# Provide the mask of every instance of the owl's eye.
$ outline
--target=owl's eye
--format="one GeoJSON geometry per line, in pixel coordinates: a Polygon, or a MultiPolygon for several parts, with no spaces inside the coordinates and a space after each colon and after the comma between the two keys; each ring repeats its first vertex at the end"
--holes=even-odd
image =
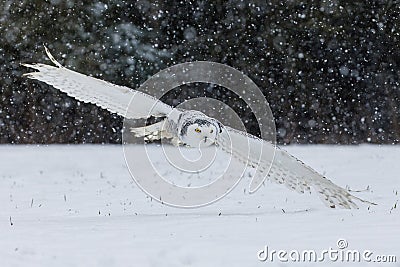
{"type": "Polygon", "coordinates": [[[212,130],[211,128],[210,133],[213,133],[213,129],[212,130]]]}
{"type": "Polygon", "coordinates": [[[197,129],[196,127],[195,132],[200,133],[201,133],[201,131],[198,127],[197,129]]]}

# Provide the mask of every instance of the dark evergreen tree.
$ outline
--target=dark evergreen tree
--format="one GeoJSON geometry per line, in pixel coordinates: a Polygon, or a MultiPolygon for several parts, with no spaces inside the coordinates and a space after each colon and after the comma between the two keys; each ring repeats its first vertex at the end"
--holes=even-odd
{"type": "MultiPolygon", "coordinates": [[[[129,1],[21,0],[23,1],[0,1],[0,35],[2,42],[0,49],[0,143],[121,143],[122,119],[92,105],[80,103],[44,84],[26,80],[20,75],[28,70],[20,66],[20,62],[47,62],[42,44],[46,44],[61,63],[73,69],[118,84],[136,88],[157,71],[177,63],[198,60],[206,60],[225,63],[247,74],[263,91],[276,117],[278,143],[398,143],[400,139],[399,113],[400,37],[400,1],[345,1],[341,0],[305,1],[256,1],[252,2],[235,0],[215,1],[129,1]]],[[[180,88],[164,97],[165,101],[175,105],[188,98],[204,95],[220,99],[235,109],[251,132],[257,134],[258,128],[253,117],[235,95],[222,88],[199,84],[196,91],[192,85],[180,88]]]]}

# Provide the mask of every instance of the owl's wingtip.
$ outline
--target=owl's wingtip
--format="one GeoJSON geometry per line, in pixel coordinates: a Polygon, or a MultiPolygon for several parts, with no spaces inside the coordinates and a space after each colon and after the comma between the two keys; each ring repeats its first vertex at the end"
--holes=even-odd
{"type": "Polygon", "coordinates": [[[60,68],[64,68],[53,56],[50,52],[46,45],[43,44],[47,57],[51,60],[53,64],[54,64],[58,67],[60,68]]]}

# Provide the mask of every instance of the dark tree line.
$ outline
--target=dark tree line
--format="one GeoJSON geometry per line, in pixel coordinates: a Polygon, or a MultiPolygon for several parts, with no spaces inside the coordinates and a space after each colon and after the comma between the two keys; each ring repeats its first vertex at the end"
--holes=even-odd
{"type": "MultiPolygon", "coordinates": [[[[91,105],[79,103],[45,84],[26,80],[20,75],[28,70],[20,66],[20,62],[47,62],[42,44],[46,44],[61,63],[75,70],[118,84],[136,88],[150,76],[173,64],[197,60],[214,61],[230,65],[248,75],[263,91],[275,115],[278,143],[398,143],[400,139],[399,97],[400,53],[400,1],[351,1],[333,0],[311,1],[229,1],[92,1],[58,0],[42,1],[36,0],[8,1],[0,1],[0,143],[121,143],[122,118],[91,105]]],[[[175,105],[188,98],[205,95],[218,98],[235,109],[251,132],[257,134],[258,129],[254,118],[235,96],[222,88],[207,90],[208,86],[181,88],[165,96],[164,101],[175,105]]]]}

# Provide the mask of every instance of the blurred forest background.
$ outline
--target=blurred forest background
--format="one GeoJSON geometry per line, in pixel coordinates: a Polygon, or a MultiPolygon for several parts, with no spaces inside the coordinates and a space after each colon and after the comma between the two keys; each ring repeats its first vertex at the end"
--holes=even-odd
{"type": "MultiPolygon", "coordinates": [[[[344,1],[340,0],[304,1],[242,1],[238,0],[196,1],[131,1],[25,0],[17,1],[1,0],[0,5],[0,143],[121,143],[122,118],[89,104],[80,103],[47,85],[22,78],[21,74],[31,70],[19,66],[20,62],[36,62],[49,63],[44,53],[43,44],[47,45],[57,60],[71,69],[121,85],[137,88],[150,76],[171,65],[194,60],[207,60],[227,64],[245,73],[262,89],[275,117],[278,143],[332,143],[336,144],[379,143],[398,143],[400,139],[400,85],[400,1],[344,1]]],[[[233,95],[221,88],[201,86],[196,90],[190,87],[178,89],[164,97],[165,102],[176,105],[186,99],[204,95],[220,99],[235,109],[251,132],[257,134],[258,128],[253,118],[233,95]]]]}

